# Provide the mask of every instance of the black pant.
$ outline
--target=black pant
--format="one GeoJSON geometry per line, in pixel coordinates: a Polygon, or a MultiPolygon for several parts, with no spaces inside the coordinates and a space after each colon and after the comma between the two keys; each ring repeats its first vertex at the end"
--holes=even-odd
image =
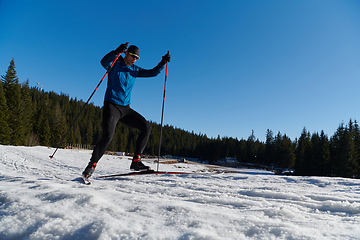
{"type": "Polygon", "coordinates": [[[135,153],[137,155],[141,155],[147,143],[151,131],[151,127],[144,117],[132,109],[128,106],[122,106],[109,102],[105,101],[103,108],[103,131],[101,140],[97,143],[92,154],[90,162],[98,162],[105,152],[107,147],[110,143],[114,135],[117,122],[120,122],[129,127],[139,129],[140,133],[138,137],[136,142],[135,153]]]}

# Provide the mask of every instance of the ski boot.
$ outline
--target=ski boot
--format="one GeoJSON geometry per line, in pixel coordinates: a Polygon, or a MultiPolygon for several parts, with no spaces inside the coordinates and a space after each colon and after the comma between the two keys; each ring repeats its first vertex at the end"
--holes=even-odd
{"type": "Polygon", "coordinates": [[[150,167],[145,165],[142,163],[140,155],[135,155],[133,159],[131,164],[130,169],[136,171],[149,171],[150,169],[150,167]]]}
{"type": "Polygon", "coordinates": [[[96,164],[98,163],[94,162],[89,162],[88,166],[85,169],[82,174],[82,176],[87,178],[91,177],[93,173],[95,170],[96,164]]]}

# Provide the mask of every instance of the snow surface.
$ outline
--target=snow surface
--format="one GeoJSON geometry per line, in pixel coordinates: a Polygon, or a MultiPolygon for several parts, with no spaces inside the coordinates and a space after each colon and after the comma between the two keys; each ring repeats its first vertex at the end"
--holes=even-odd
{"type": "MultiPolygon", "coordinates": [[[[160,164],[159,170],[198,172],[190,175],[145,175],[106,179],[99,179],[100,175],[129,172],[130,160],[125,157],[106,155],[100,161],[92,179],[92,185],[81,184],[80,174],[88,163],[91,152],[75,150],[59,150],[53,159],[48,158],[54,152],[54,148],[4,146],[0,145],[0,239],[360,239],[360,181],[355,179],[315,177],[280,176],[264,171],[241,169],[235,169],[239,173],[213,173],[206,165],[181,163],[177,164],[160,164]]],[[[156,170],[156,164],[150,158],[147,163],[156,170]]]]}

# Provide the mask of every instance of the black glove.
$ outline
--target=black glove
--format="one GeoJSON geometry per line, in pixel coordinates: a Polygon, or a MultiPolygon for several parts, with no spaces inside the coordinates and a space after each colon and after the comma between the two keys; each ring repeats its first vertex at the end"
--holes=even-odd
{"type": "Polygon", "coordinates": [[[169,52],[163,56],[161,62],[164,64],[166,64],[166,62],[170,62],[171,55],[169,53],[169,52]]]}
{"type": "Polygon", "coordinates": [[[118,56],[119,53],[124,53],[125,52],[127,48],[127,44],[121,44],[115,51],[115,52],[118,56]]]}

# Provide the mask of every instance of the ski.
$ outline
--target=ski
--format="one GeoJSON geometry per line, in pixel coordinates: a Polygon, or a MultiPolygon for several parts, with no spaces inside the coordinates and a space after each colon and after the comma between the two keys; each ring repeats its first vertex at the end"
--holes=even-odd
{"type": "Polygon", "coordinates": [[[138,175],[155,174],[155,175],[162,174],[190,174],[192,173],[182,172],[176,172],[166,171],[162,171],[146,170],[148,171],[143,171],[131,172],[122,174],[118,174],[108,175],[100,176],[97,178],[109,178],[116,177],[127,176],[138,175]]]}
{"type": "Polygon", "coordinates": [[[89,185],[91,184],[91,182],[88,177],[82,176],[82,181],[83,179],[84,184],[89,185]]]}

